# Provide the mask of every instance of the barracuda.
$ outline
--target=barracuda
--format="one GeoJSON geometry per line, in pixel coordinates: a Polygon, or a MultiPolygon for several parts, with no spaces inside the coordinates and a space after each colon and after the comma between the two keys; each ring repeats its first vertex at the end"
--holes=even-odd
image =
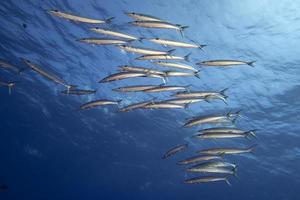
{"type": "Polygon", "coordinates": [[[191,44],[191,43],[180,42],[172,40],[163,39],[157,38],[151,38],[153,39],[149,39],[149,41],[159,44],[166,46],[171,46],[187,48],[197,48],[201,49],[206,46],[208,45],[191,44]]]}
{"type": "Polygon", "coordinates": [[[179,90],[186,90],[191,86],[169,86],[161,85],[163,86],[159,86],[152,88],[150,88],[143,91],[147,93],[162,92],[170,91],[179,90]]]}
{"type": "Polygon", "coordinates": [[[174,51],[176,49],[174,49],[167,51],[163,51],[155,50],[147,48],[143,48],[130,46],[126,45],[119,45],[118,47],[123,50],[128,52],[141,54],[150,55],[168,55],[174,51]]]}
{"type": "Polygon", "coordinates": [[[199,155],[201,156],[196,156],[185,159],[178,162],[177,164],[182,165],[192,164],[194,163],[206,161],[213,160],[222,160],[222,157],[221,156],[209,155],[199,155]]]}
{"type": "Polygon", "coordinates": [[[132,41],[133,40],[122,40],[110,38],[81,38],[83,39],[78,39],[77,41],[89,44],[98,45],[118,45],[125,44],[132,41]]]}
{"type": "Polygon", "coordinates": [[[188,144],[182,144],[184,145],[180,145],[172,148],[165,153],[162,157],[162,159],[165,159],[170,157],[174,155],[187,149],[188,148],[188,144]]]}
{"type": "Polygon", "coordinates": [[[194,184],[207,183],[212,182],[225,181],[229,186],[231,185],[227,178],[228,177],[222,177],[206,176],[200,176],[202,177],[197,177],[185,180],[184,183],[187,184],[194,184]]]}
{"type": "Polygon", "coordinates": [[[142,72],[148,74],[155,74],[163,76],[165,76],[165,72],[164,72],[157,70],[141,67],[132,66],[124,65],[123,66],[119,66],[119,68],[121,71],[130,72],[142,72]]]}
{"type": "Polygon", "coordinates": [[[89,29],[97,33],[111,36],[118,37],[130,40],[141,40],[141,38],[136,37],[132,35],[127,34],[114,31],[108,30],[109,29],[104,29],[97,27],[89,29]]]}
{"type": "Polygon", "coordinates": [[[252,61],[248,62],[235,60],[212,60],[208,61],[204,61],[197,63],[198,65],[209,66],[217,66],[224,67],[228,66],[243,65],[248,65],[252,67],[254,67],[254,65],[253,64],[257,61],[252,61]]]}
{"type": "Polygon", "coordinates": [[[189,61],[189,59],[190,53],[185,56],[184,57],[171,55],[144,55],[137,58],[135,59],[138,60],[182,60],[189,61]]]}
{"type": "Polygon", "coordinates": [[[140,77],[144,77],[159,78],[164,79],[164,77],[160,75],[156,74],[150,74],[139,72],[121,72],[119,73],[113,74],[99,81],[99,83],[103,83],[108,82],[120,80],[131,78],[140,77]]]}
{"type": "Polygon", "coordinates": [[[150,15],[138,13],[132,12],[125,12],[126,15],[132,18],[142,21],[165,21],[163,20],[162,20],[156,17],[150,15]]]}
{"type": "Polygon", "coordinates": [[[156,85],[138,85],[134,86],[129,86],[121,87],[113,89],[113,91],[122,92],[139,92],[154,88],[159,87],[156,85]]]}
{"type": "Polygon", "coordinates": [[[168,62],[158,61],[156,62],[151,62],[154,64],[166,67],[172,67],[180,69],[190,70],[193,71],[197,72],[199,71],[191,66],[180,63],[168,62]]]}
{"type": "Polygon", "coordinates": [[[201,150],[200,150],[196,152],[202,154],[215,155],[232,154],[237,154],[248,153],[253,152],[256,145],[254,145],[244,149],[236,148],[216,148],[201,150]]]}
{"type": "Polygon", "coordinates": [[[92,108],[100,106],[111,105],[119,105],[119,104],[121,100],[116,101],[103,99],[101,100],[92,101],[82,105],[81,107],[80,105],[80,109],[83,110],[92,108]]]}

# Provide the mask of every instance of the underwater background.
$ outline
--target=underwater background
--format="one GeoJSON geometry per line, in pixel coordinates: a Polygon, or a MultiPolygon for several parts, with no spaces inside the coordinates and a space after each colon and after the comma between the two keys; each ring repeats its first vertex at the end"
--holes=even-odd
{"type": "MultiPolygon", "coordinates": [[[[300,104],[299,99],[300,83],[300,1],[247,0],[243,1],[189,0],[166,1],[156,0],[111,0],[1,0],[0,5],[0,58],[20,67],[25,67],[19,58],[27,58],[44,69],[58,75],[68,82],[86,89],[97,89],[97,94],[86,96],[72,96],[61,94],[63,87],[53,83],[30,70],[26,70],[20,76],[0,69],[0,79],[18,81],[10,96],[6,87],[0,87],[0,184],[6,184],[8,189],[0,193],[0,199],[74,199],[152,199],[205,199],[232,200],[239,199],[286,200],[299,199],[300,177],[299,169],[300,163],[300,104]],[[145,37],[157,37],[188,41],[193,40],[206,45],[204,52],[198,49],[178,49],[175,54],[184,55],[191,52],[191,64],[201,61],[217,59],[256,60],[255,67],[243,66],[228,68],[202,68],[200,72],[201,78],[170,78],[169,83],[177,85],[192,85],[194,90],[221,90],[228,87],[228,106],[221,101],[195,104],[184,110],[138,110],[120,114],[115,107],[98,108],[85,111],[78,111],[79,106],[88,101],[101,98],[116,99],[123,99],[122,105],[143,101],[157,96],[162,99],[167,98],[169,94],[150,95],[141,93],[129,94],[113,92],[112,89],[120,86],[138,84],[162,84],[159,80],[143,78],[101,84],[97,82],[117,70],[117,65],[132,64],[151,67],[149,62],[135,61],[136,55],[123,52],[112,46],[92,46],[76,42],[80,38],[101,36],[89,30],[93,25],[76,23],[52,16],[46,11],[50,9],[55,9],[85,17],[100,19],[115,17],[111,24],[97,25],[105,28],[145,37]],[[195,151],[204,148],[229,146],[246,147],[252,144],[257,144],[254,154],[245,154],[227,158],[238,165],[237,177],[230,177],[231,187],[224,182],[194,185],[184,185],[183,180],[192,176],[184,171],[183,167],[176,165],[178,160],[194,155],[195,151]],[[249,141],[242,139],[210,141],[190,139],[199,128],[186,129],[181,128],[187,117],[203,114],[220,114],[241,109],[244,118],[237,120],[236,126],[248,130],[257,129],[257,139],[249,141]],[[147,29],[132,26],[127,23],[132,20],[123,12],[136,12],[148,14],[177,23],[189,26],[184,32],[184,40],[176,31],[147,29]],[[189,150],[166,160],[161,160],[161,155],[172,147],[184,143],[189,143],[189,150]]],[[[135,42],[137,46],[166,49],[153,44],[135,42]]]]}

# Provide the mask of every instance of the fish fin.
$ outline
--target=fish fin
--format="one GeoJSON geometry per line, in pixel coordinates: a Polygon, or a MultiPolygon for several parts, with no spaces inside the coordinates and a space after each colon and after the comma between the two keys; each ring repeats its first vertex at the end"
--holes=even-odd
{"type": "Polygon", "coordinates": [[[188,53],[188,54],[184,56],[184,60],[188,62],[190,62],[189,56],[190,58],[191,53],[188,53]]]}
{"type": "Polygon", "coordinates": [[[253,138],[257,139],[255,132],[257,130],[248,130],[250,131],[246,131],[245,133],[249,139],[249,137],[255,137],[253,138]]]}
{"type": "Polygon", "coordinates": [[[231,184],[228,179],[229,178],[225,178],[224,180],[230,187],[231,185],[231,184]]]}
{"type": "Polygon", "coordinates": [[[199,80],[200,78],[200,70],[199,70],[195,72],[194,71],[194,76],[198,78],[199,80]]]}
{"type": "Polygon", "coordinates": [[[254,63],[257,61],[249,61],[251,62],[246,62],[246,64],[252,67],[254,67],[254,63]]]}
{"type": "Polygon", "coordinates": [[[176,49],[172,49],[167,51],[169,55],[173,53],[176,49]]]}
{"type": "Polygon", "coordinates": [[[219,92],[223,97],[224,95],[224,99],[225,98],[229,97],[224,93],[230,88],[225,88],[219,91],[219,92]]]}
{"type": "Polygon", "coordinates": [[[190,93],[190,90],[192,86],[192,84],[190,84],[185,86],[184,86],[186,91],[190,93]]]}
{"type": "Polygon", "coordinates": [[[179,26],[180,30],[179,30],[182,37],[184,38],[184,33],[183,32],[186,28],[190,27],[188,26],[176,25],[179,26]]]}
{"type": "Polygon", "coordinates": [[[111,21],[116,17],[112,17],[105,19],[105,23],[109,23],[107,24],[111,23],[111,21]]]}
{"type": "Polygon", "coordinates": [[[208,45],[202,45],[198,44],[199,47],[197,48],[199,49],[204,52],[205,52],[203,48],[207,46],[208,45]]]}
{"type": "Polygon", "coordinates": [[[143,43],[143,40],[147,39],[144,37],[139,37],[138,40],[139,42],[143,43]]]}
{"type": "Polygon", "coordinates": [[[8,86],[9,95],[11,95],[12,91],[12,88],[16,86],[16,82],[10,82],[9,81],[8,86]]]}
{"type": "Polygon", "coordinates": [[[249,154],[250,153],[254,153],[255,147],[257,147],[257,144],[253,144],[255,145],[251,145],[248,149],[249,154]]]}

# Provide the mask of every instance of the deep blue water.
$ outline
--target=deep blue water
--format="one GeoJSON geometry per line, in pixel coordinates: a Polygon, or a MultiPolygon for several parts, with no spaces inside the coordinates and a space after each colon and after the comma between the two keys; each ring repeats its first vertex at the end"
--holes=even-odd
{"type": "MultiPolygon", "coordinates": [[[[114,1],[92,0],[42,0],[1,0],[0,5],[0,58],[8,61],[20,67],[25,67],[19,58],[27,58],[41,67],[58,75],[68,82],[89,89],[97,89],[97,94],[83,97],[66,96],[60,93],[64,88],[47,80],[30,70],[18,75],[1,70],[0,75],[1,79],[18,81],[17,86],[9,96],[7,88],[0,87],[0,183],[8,185],[8,190],[0,193],[0,199],[136,199],[225,199],[286,200],[299,199],[300,177],[299,93],[300,71],[299,65],[300,45],[300,3],[296,1],[279,1],[263,0],[231,1],[189,0],[167,1],[152,0],[147,1],[133,0],[114,1]],[[56,9],[82,16],[100,19],[115,17],[112,24],[99,26],[146,37],[155,37],[181,39],[179,34],[171,30],[153,30],[134,27],[127,24],[131,19],[124,15],[125,10],[149,14],[177,23],[190,26],[185,32],[184,42],[190,39],[208,45],[204,51],[181,49],[176,50],[176,54],[183,55],[192,52],[191,64],[202,60],[219,59],[257,60],[255,67],[241,66],[227,69],[215,68],[204,68],[201,72],[201,79],[193,78],[170,78],[169,84],[192,85],[194,90],[220,90],[228,87],[228,107],[221,102],[203,103],[195,104],[184,110],[142,110],[125,113],[116,113],[117,109],[113,107],[94,109],[83,112],[76,111],[82,103],[99,98],[123,99],[122,105],[146,100],[156,96],[163,99],[168,97],[169,93],[156,95],[112,93],[111,88],[135,84],[160,84],[161,81],[145,78],[102,84],[96,82],[117,70],[117,65],[132,64],[151,67],[150,62],[139,62],[134,60],[137,55],[125,53],[114,47],[89,46],[75,41],[82,37],[102,37],[88,30],[94,25],[75,23],[51,16],[46,11],[50,9],[56,9]],[[203,148],[223,146],[247,147],[252,144],[258,144],[255,153],[226,157],[231,161],[238,164],[237,178],[230,176],[231,188],[222,182],[202,185],[184,185],[181,181],[192,176],[184,172],[184,168],[176,165],[177,160],[194,155],[195,151],[203,148]],[[185,129],[180,128],[188,117],[200,114],[218,114],[243,109],[244,118],[237,121],[236,126],[245,129],[258,129],[257,134],[258,139],[250,142],[242,139],[215,141],[200,141],[189,138],[200,128],[185,129]],[[171,147],[183,143],[189,143],[189,150],[166,160],[161,160],[161,155],[171,147]]],[[[134,45],[165,49],[157,45],[136,42],[134,45]]]]}

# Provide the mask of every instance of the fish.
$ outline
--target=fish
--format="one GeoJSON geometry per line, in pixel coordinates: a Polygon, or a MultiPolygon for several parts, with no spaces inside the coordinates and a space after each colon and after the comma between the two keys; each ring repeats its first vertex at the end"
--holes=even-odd
{"type": "Polygon", "coordinates": [[[188,62],[189,60],[189,56],[192,54],[190,53],[183,57],[182,56],[168,55],[144,55],[137,58],[135,59],[138,60],[184,60],[188,62]]]}
{"type": "Polygon", "coordinates": [[[218,148],[206,149],[197,151],[197,153],[201,154],[212,155],[219,155],[232,154],[236,154],[249,153],[253,152],[256,145],[253,145],[247,148],[242,149],[238,148],[218,148]]]}
{"type": "Polygon", "coordinates": [[[235,175],[236,171],[231,169],[220,167],[207,167],[205,168],[190,168],[185,171],[189,172],[208,173],[217,173],[226,174],[235,175]]]}
{"type": "Polygon", "coordinates": [[[159,78],[164,79],[164,77],[160,75],[156,74],[149,74],[141,72],[119,72],[121,73],[116,73],[104,78],[105,79],[100,80],[99,83],[103,83],[108,82],[119,80],[131,78],[140,77],[144,77],[159,78]]]}
{"type": "Polygon", "coordinates": [[[213,160],[222,160],[222,157],[217,155],[199,155],[201,156],[196,156],[185,159],[178,162],[177,163],[177,164],[182,165],[192,164],[194,163],[206,161],[213,160]]]}
{"type": "Polygon", "coordinates": [[[78,89],[71,89],[69,90],[65,90],[60,93],[72,95],[87,95],[96,93],[96,90],[92,90],[78,89]]]}
{"type": "Polygon", "coordinates": [[[186,90],[191,86],[172,86],[160,85],[162,86],[158,86],[153,88],[145,89],[143,92],[149,93],[158,92],[175,91],[173,90],[186,90]]]}
{"type": "Polygon", "coordinates": [[[58,77],[54,75],[49,73],[50,72],[47,72],[41,68],[37,65],[26,59],[23,59],[22,57],[22,61],[30,68],[34,71],[41,75],[41,76],[45,77],[50,80],[65,87],[69,90],[73,87],[72,85],[68,85],[65,81],[58,77]]]}
{"type": "Polygon", "coordinates": [[[172,49],[168,51],[163,51],[157,50],[146,48],[135,47],[126,45],[119,45],[118,47],[123,50],[128,52],[140,54],[151,55],[168,55],[172,53],[175,49],[172,49]]]}
{"type": "Polygon", "coordinates": [[[153,103],[145,105],[143,108],[148,109],[180,109],[187,108],[183,105],[181,105],[165,102],[153,102],[153,103]]]}
{"type": "Polygon", "coordinates": [[[185,180],[184,183],[187,184],[194,184],[207,183],[212,182],[225,181],[229,186],[231,185],[227,178],[228,177],[224,177],[210,176],[200,176],[202,177],[197,177],[185,180]]]}
{"type": "Polygon", "coordinates": [[[66,13],[56,10],[49,10],[48,13],[54,16],[62,18],[73,21],[78,22],[93,24],[97,24],[110,23],[111,21],[114,17],[109,18],[104,20],[96,19],[87,18],[74,15],[66,13]]]}
{"type": "Polygon", "coordinates": [[[5,61],[0,59],[0,68],[10,71],[14,72],[19,74],[21,71],[22,70],[17,67],[5,61]]]}
{"type": "Polygon", "coordinates": [[[195,117],[189,120],[185,123],[183,127],[190,127],[203,124],[210,123],[226,123],[230,122],[233,123],[236,119],[236,118],[240,116],[240,112],[242,111],[238,111],[234,113],[232,113],[230,112],[225,115],[215,115],[205,116],[195,117]]]}
{"type": "Polygon", "coordinates": [[[189,70],[197,72],[200,71],[191,66],[184,64],[180,63],[168,62],[161,61],[157,61],[155,62],[151,62],[154,64],[167,67],[172,67],[180,69],[189,70]]]}
{"type": "Polygon", "coordinates": [[[81,106],[80,105],[80,110],[83,110],[92,108],[100,106],[109,105],[119,105],[119,104],[121,100],[113,101],[115,100],[100,99],[102,100],[89,101],[91,102],[86,103],[81,106]]]}
{"type": "Polygon", "coordinates": [[[129,86],[121,87],[113,89],[113,91],[122,92],[139,92],[154,88],[158,87],[156,86],[158,85],[136,85],[134,86],[129,86]]]}
{"type": "Polygon", "coordinates": [[[256,137],[256,133],[255,135],[256,130],[252,130],[246,131],[240,129],[234,128],[223,127],[220,127],[216,128],[211,128],[199,130],[198,132],[205,133],[232,133],[239,134],[248,133],[254,137],[256,137]]]}
{"type": "Polygon", "coordinates": [[[141,67],[132,66],[124,65],[123,66],[119,66],[119,68],[121,71],[130,72],[142,72],[148,74],[155,74],[163,76],[165,76],[165,72],[164,72],[157,70],[141,67]]]}
{"type": "Polygon", "coordinates": [[[1,81],[0,79],[0,88],[1,86],[8,87],[9,93],[10,94],[11,94],[12,88],[16,86],[16,82],[11,81],[9,82],[1,81]]]}
{"type": "Polygon", "coordinates": [[[183,31],[189,26],[185,26],[178,24],[173,24],[168,22],[162,21],[132,21],[134,22],[129,22],[129,24],[136,26],[147,28],[153,28],[168,29],[172,29],[180,32],[183,37],[183,31]]]}
{"type": "Polygon", "coordinates": [[[162,159],[165,159],[175,155],[176,154],[180,152],[184,151],[188,148],[188,144],[181,144],[183,145],[176,146],[167,151],[162,157],[162,159]]]}
{"type": "Polygon", "coordinates": [[[93,27],[95,28],[91,28],[89,29],[97,33],[111,36],[122,38],[126,39],[130,41],[137,40],[142,40],[142,38],[139,38],[135,36],[127,34],[114,31],[106,29],[104,29],[97,27],[93,27]]]}
{"type": "Polygon", "coordinates": [[[254,63],[257,61],[250,61],[250,62],[235,60],[211,60],[209,61],[204,61],[196,63],[197,65],[208,66],[219,66],[224,67],[228,66],[241,65],[248,65],[252,67],[254,67],[254,63]]]}
{"type": "Polygon", "coordinates": [[[252,134],[251,132],[237,133],[223,132],[218,132],[214,133],[213,132],[209,133],[203,133],[192,136],[195,138],[202,139],[217,139],[234,138],[244,138],[248,139],[248,138],[253,135],[252,134]]]}
{"type": "Polygon", "coordinates": [[[124,40],[109,38],[81,38],[83,39],[78,39],[77,41],[89,44],[98,45],[118,45],[125,44],[134,40],[124,40]]]}
{"type": "Polygon", "coordinates": [[[236,164],[231,163],[223,161],[219,161],[221,160],[217,161],[212,161],[198,164],[191,167],[190,169],[196,169],[213,167],[218,168],[216,167],[227,168],[225,167],[231,168],[235,170],[236,170],[237,166],[236,164]]]}
{"type": "Polygon", "coordinates": [[[126,112],[138,109],[143,108],[147,105],[153,103],[153,101],[157,98],[153,98],[150,102],[149,100],[147,101],[137,103],[131,104],[120,109],[119,108],[119,112],[126,112]]]}
{"type": "Polygon", "coordinates": [[[149,41],[159,44],[166,46],[171,46],[187,48],[197,48],[201,49],[206,46],[208,45],[206,45],[194,44],[182,42],[179,42],[174,40],[170,40],[158,38],[153,38],[149,39],[149,41]]]}
{"type": "Polygon", "coordinates": [[[125,12],[126,15],[137,20],[142,21],[158,21],[156,22],[165,21],[163,20],[162,20],[156,17],[150,15],[138,13],[132,12],[125,12]]]}
{"type": "Polygon", "coordinates": [[[181,105],[183,104],[185,105],[193,103],[202,102],[206,100],[202,98],[174,98],[176,99],[171,99],[165,100],[162,102],[169,103],[177,104],[181,105]]]}
{"type": "Polygon", "coordinates": [[[210,96],[218,96],[226,98],[228,97],[225,95],[225,91],[229,89],[227,88],[224,89],[218,92],[216,91],[187,91],[179,92],[173,95],[174,96],[182,98],[191,98],[200,97],[204,98],[210,96]]]}
{"type": "Polygon", "coordinates": [[[195,77],[200,79],[199,72],[200,71],[192,72],[188,72],[172,71],[166,71],[165,73],[167,78],[168,77],[180,77],[178,76],[184,77],[195,76],[195,77]]]}

